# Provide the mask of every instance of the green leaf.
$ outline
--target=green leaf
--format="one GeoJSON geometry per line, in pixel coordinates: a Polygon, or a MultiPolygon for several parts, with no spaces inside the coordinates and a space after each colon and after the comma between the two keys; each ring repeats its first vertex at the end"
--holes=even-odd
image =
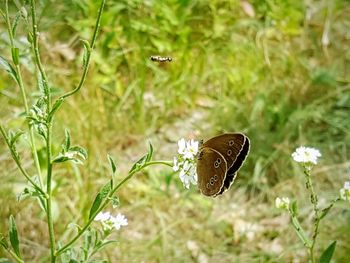
{"type": "Polygon", "coordinates": [[[12,24],[12,34],[14,38],[16,34],[16,31],[20,17],[21,17],[21,11],[20,11],[18,12],[17,12],[12,24]]]}
{"type": "Polygon", "coordinates": [[[94,201],[90,210],[89,217],[90,220],[92,217],[98,209],[99,209],[102,202],[108,195],[112,188],[112,180],[111,180],[106,184],[104,185],[98,193],[94,201]]]}
{"type": "Polygon", "coordinates": [[[20,137],[20,136],[24,134],[26,132],[24,132],[20,130],[14,133],[10,132],[9,134],[10,140],[10,145],[13,146],[17,141],[20,137]]]}
{"type": "Polygon", "coordinates": [[[69,151],[74,152],[76,152],[79,156],[85,160],[89,157],[88,156],[87,152],[83,147],[79,146],[72,146],[74,147],[70,147],[69,151]]]}
{"type": "Polygon", "coordinates": [[[132,171],[138,170],[147,162],[148,154],[147,152],[147,154],[143,156],[135,163],[134,164],[130,170],[129,173],[134,172],[132,171]]]}
{"type": "Polygon", "coordinates": [[[71,143],[71,138],[70,133],[68,129],[65,129],[65,143],[63,147],[64,151],[68,151],[70,149],[71,143]]]}
{"type": "Polygon", "coordinates": [[[4,58],[0,56],[0,68],[4,69],[18,84],[19,82],[17,76],[17,74],[15,70],[9,62],[4,58]]]}
{"type": "Polygon", "coordinates": [[[153,153],[153,147],[151,143],[149,143],[149,148],[148,153],[143,156],[135,163],[134,164],[130,170],[129,173],[136,171],[134,170],[139,170],[148,162],[152,159],[153,153]]]}
{"type": "Polygon", "coordinates": [[[72,161],[78,164],[83,164],[83,160],[84,162],[87,158],[87,153],[85,149],[79,146],[73,146],[67,151],[62,153],[62,152],[57,156],[54,158],[52,162],[55,163],[60,163],[71,160],[72,161]]]}
{"type": "Polygon", "coordinates": [[[148,152],[146,161],[148,162],[149,161],[152,159],[154,150],[152,145],[149,141],[149,151],[148,152]]]}
{"type": "Polygon", "coordinates": [[[33,42],[33,33],[31,32],[30,31],[27,35],[27,39],[30,44],[34,43],[33,42]]]}
{"type": "Polygon", "coordinates": [[[109,161],[112,171],[113,174],[115,174],[116,170],[116,166],[115,162],[112,157],[112,156],[108,154],[107,156],[108,156],[109,161]]]}
{"type": "Polygon", "coordinates": [[[12,58],[15,65],[18,65],[19,63],[19,49],[17,48],[11,48],[12,58]]]}
{"type": "Polygon", "coordinates": [[[0,238],[0,244],[3,248],[7,250],[9,246],[8,245],[7,241],[4,236],[3,237],[1,233],[0,238]]]}
{"type": "Polygon", "coordinates": [[[21,256],[19,248],[19,242],[17,230],[15,220],[13,216],[11,215],[10,214],[9,223],[9,232],[10,242],[13,249],[16,255],[20,258],[21,258],[21,256]]]}
{"type": "Polygon", "coordinates": [[[336,244],[337,241],[333,241],[322,254],[320,258],[320,259],[319,263],[329,263],[331,261],[333,254],[335,250],[336,244]]]}
{"type": "Polygon", "coordinates": [[[82,39],[81,41],[82,41],[84,46],[83,61],[83,67],[86,68],[88,62],[88,58],[89,58],[91,52],[91,48],[89,42],[86,40],[82,39]]]}
{"type": "Polygon", "coordinates": [[[291,210],[294,216],[297,216],[298,214],[298,207],[297,202],[298,201],[294,200],[291,205],[291,210]]]}
{"type": "Polygon", "coordinates": [[[61,99],[56,100],[53,105],[51,110],[48,116],[48,120],[50,121],[53,117],[55,113],[60,107],[63,104],[61,103],[65,100],[63,98],[59,98],[61,99]]]}

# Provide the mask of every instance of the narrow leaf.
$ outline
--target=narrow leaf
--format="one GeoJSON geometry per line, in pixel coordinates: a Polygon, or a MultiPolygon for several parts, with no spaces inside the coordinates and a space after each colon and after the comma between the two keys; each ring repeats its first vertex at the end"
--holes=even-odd
{"type": "Polygon", "coordinates": [[[19,242],[17,230],[15,220],[13,216],[11,215],[9,219],[9,232],[10,242],[13,249],[16,255],[21,258],[21,256],[19,248],[19,242]]]}
{"type": "Polygon", "coordinates": [[[19,49],[17,48],[11,48],[12,58],[15,65],[18,65],[19,63],[19,49]]]}
{"type": "Polygon", "coordinates": [[[152,145],[153,144],[149,143],[149,151],[148,152],[146,161],[148,162],[149,161],[152,159],[154,150],[152,145]]]}
{"type": "Polygon", "coordinates": [[[108,156],[109,161],[112,171],[113,174],[115,174],[116,170],[116,166],[115,162],[112,157],[112,156],[108,154],[107,156],[108,156]]]}
{"type": "Polygon", "coordinates": [[[16,31],[20,17],[21,17],[21,11],[17,12],[12,24],[12,35],[14,36],[16,35],[16,31]]]}
{"type": "Polygon", "coordinates": [[[143,156],[135,163],[134,164],[130,170],[129,173],[130,173],[136,170],[141,168],[146,162],[148,157],[148,154],[147,154],[143,156]]]}
{"type": "Polygon", "coordinates": [[[9,136],[10,134],[10,145],[13,146],[17,141],[20,137],[20,136],[24,134],[24,132],[20,130],[14,133],[10,133],[9,136]]]}
{"type": "Polygon", "coordinates": [[[293,201],[291,205],[291,210],[294,216],[297,216],[298,214],[298,208],[297,201],[293,201]]]}
{"type": "Polygon", "coordinates": [[[335,250],[336,244],[337,241],[333,241],[322,254],[320,258],[320,263],[329,263],[331,261],[333,254],[335,250]]]}
{"type": "Polygon", "coordinates": [[[4,236],[0,235],[0,244],[3,248],[7,250],[9,246],[8,245],[7,241],[4,236]]]}
{"type": "Polygon", "coordinates": [[[70,133],[68,129],[65,129],[65,141],[64,150],[67,151],[70,149],[71,143],[71,138],[70,133]]]}
{"type": "Polygon", "coordinates": [[[9,62],[4,58],[0,56],[0,68],[1,68],[8,72],[8,73],[17,83],[19,82],[17,76],[17,74],[15,70],[9,62]]]}
{"type": "Polygon", "coordinates": [[[102,202],[108,195],[111,190],[112,186],[112,180],[111,180],[106,184],[104,185],[98,193],[94,201],[90,210],[89,217],[90,220],[91,218],[94,214],[99,208],[102,202]]]}

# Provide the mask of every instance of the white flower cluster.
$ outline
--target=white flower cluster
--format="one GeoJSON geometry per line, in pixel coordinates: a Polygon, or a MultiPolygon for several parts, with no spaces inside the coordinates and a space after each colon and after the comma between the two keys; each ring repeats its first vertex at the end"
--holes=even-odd
{"type": "Polygon", "coordinates": [[[178,141],[178,156],[174,157],[174,161],[173,170],[176,171],[180,171],[179,175],[180,179],[185,187],[189,189],[191,182],[193,185],[197,185],[196,161],[196,157],[199,149],[199,142],[194,140],[186,141],[182,137],[182,139],[178,141]]]}
{"type": "Polygon", "coordinates": [[[128,225],[128,221],[126,217],[123,215],[119,213],[115,216],[113,216],[108,212],[100,212],[95,218],[94,220],[96,221],[100,221],[102,224],[104,229],[107,230],[111,230],[113,227],[118,230],[122,227],[120,226],[124,226],[128,225]]]}
{"type": "Polygon", "coordinates": [[[340,189],[340,198],[346,201],[349,201],[350,203],[350,181],[346,181],[344,184],[344,187],[340,189]]]}
{"type": "Polygon", "coordinates": [[[314,148],[301,146],[302,147],[297,148],[293,154],[292,152],[292,158],[297,162],[310,165],[311,164],[312,164],[316,165],[318,157],[321,157],[321,154],[319,150],[314,148]]]}
{"type": "Polygon", "coordinates": [[[275,204],[276,208],[285,210],[289,210],[290,201],[288,197],[281,197],[283,198],[277,197],[275,201],[275,204]]]}

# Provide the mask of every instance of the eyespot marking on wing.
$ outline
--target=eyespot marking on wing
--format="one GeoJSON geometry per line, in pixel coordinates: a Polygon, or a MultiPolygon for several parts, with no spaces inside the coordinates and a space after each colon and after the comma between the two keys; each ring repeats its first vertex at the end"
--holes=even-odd
{"type": "Polygon", "coordinates": [[[218,163],[220,162],[216,161],[214,163],[214,167],[217,168],[218,168],[220,164],[218,163]]]}

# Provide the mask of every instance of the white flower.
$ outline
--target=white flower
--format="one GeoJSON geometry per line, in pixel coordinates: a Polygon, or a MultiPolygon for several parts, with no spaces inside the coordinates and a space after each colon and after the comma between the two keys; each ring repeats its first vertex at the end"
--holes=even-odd
{"type": "Polygon", "coordinates": [[[187,141],[183,138],[178,141],[178,151],[179,155],[176,157],[174,157],[173,168],[174,172],[180,171],[179,176],[185,188],[189,189],[191,184],[195,185],[197,184],[196,161],[196,156],[198,152],[199,148],[199,142],[192,140],[187,141]]]}
{"type": "Polygon", "coordinates": [[[297,148],[293,154],[292,155],[293,159],[297,162],[299,162],[307,164],[317,164],[317,161],[318,157],[321,157],[321,154],[319,150],[314,148],[301,146],[302,147],[297,148]]]}
{"type": "Polygon", "coordinates": [[[128,225],[128,221],[126,217],[123,215],[119,213],[118,213],[116,217],[111,217],[111,222],[112,222],[114,227],[118,230],[122,227],[120,226],[126,226],[128,225]]]}
{"type": "Polygon", "coordinates": [[[186,143],[186,150],[184,154],[184,158],[189,159],[191,159],[195,157],[198,152],[198,148],[199,144],[198,141],[195,141],[192,139],[186,143]]]}
{"type": "Polygon", "coordinates": [[[275,204],[276,208],[281,209],[288,210],[289,208],[290,201],[288,197],[281,197],[283,198],[277,197],[275,201],[275,204]]]}
{"type": "Polygon", "coordinates": [[[108,220],[112,217],[111,216],[109,212],[99,212],[96,216],[94,220],[97,221],[101,221],[103,222],[108,220]]]}
{"type": "Polygon", "coordinates": [[[183,138],[179,140],[178,143],[178,153],[182,155],[186,153],[186,142],[184,138],[183,138]]]}
{"type": "Polygon", "coordinates": [[[193,185],[197,185],[197,177],[196,168],[193,163],[189,162],[190,161],[185,161],[180,171],[179,177],[183,184],[187,189],[189,189],[191,182],[193,185]]]}
{"type": "Polygon", "coordinates": [[[199,142],[192,139],[190,141],[186,141],[183,138],[178,141],[178,153],[184,157],[182,158],[188,159],[192,159],[195,157],[198,152],[199,146],[199,142]]]}
{"type": "Polygon", "coordinates": [[[346,201],[349,201],[350,203],[350,181],[346,181],[344,184],[344,186],[341,190],[340,188],[340,198],[346,201]]]}
{"type": "Polygon", "coordinates": [[[102,225],[104,230],[106,230],[110,231],[113,227],[118,230],[122,227],[120,226],[124,226],[128,225],[128,223],[127,218],[123,215],[119,213],[118,212],[117,216],[113,216],[108,212],[100,212],[95,218],[94,220],[97,221],[101,221],[102,225]]]}
{"type": "Polygon", "coordinates": [[[174,165],[173,163],[173,169],[175,172],[179,170],[180,168],[181,163],[179,163],[177,158],[175,156],[174,159],[174,163],[173,161],[174,165]]]}

